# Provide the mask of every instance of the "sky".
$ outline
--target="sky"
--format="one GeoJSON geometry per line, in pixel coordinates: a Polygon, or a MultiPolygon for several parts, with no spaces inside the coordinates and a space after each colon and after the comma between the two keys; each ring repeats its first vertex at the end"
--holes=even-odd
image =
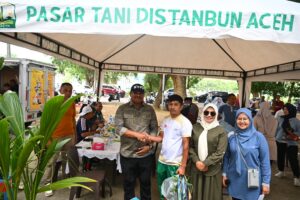
{"type": "MultiPolygon", "coordinates": [[[[11,53],[12,57],[23,58],[25,58],[40,61],[42,62],[51,63],[51,56],[35,51],[20,47],[13,45],[11,45],[11,53]]],[[[6,57],[7,53],[7,45],[6,43],[0,42],[0,56],[6,57]]]]}

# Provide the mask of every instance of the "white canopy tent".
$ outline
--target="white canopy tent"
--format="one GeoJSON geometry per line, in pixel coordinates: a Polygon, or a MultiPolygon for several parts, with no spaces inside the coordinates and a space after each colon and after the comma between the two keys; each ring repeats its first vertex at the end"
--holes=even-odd
{"type": "Polygon", "coordinates": [[[300,80],[300,3],[283,0],[222,0],[196,0],[183,1],[179,0],[108,0],[96,1],[88,0],[80,2],[71,0],[65,1],[56,1],[11,0],[10,3],[1,3],[0,22],[0,41],[10,43],[74,61],[84,66],[99,70],[99,74],[104,70],[129,71],[219,77],[238,80],[243,103],[250,96],[251,81],[263,81],[300,80]]]}

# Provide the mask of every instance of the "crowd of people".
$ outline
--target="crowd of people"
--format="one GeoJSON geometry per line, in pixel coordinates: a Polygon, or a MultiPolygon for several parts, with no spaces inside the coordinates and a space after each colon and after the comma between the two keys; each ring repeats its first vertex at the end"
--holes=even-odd
{"type": "MultiPolygon", "coordinates": [[[[116,133],[120,136],[121,145],[120,150],[120,156],[123,178],[124,199],[129,200],[139,196],[144,200],[151,199],[151,175],[155,157],[156,143],[162,143],[156,167],[158,189],[160,193],[160,199],[164,199],[161,190],[161,186],[166,179],[177,174],[190,176],[190,181],[193,186],[192,199],[199,200],[222,200],[222,187],[226,187],[231,197],[235,200],[253,200],[270,193],[271,165],[276,160],[279,172],[274,176],[284,177],[284,164],[286,154],[291,165],[294,177],[294,185],[300,187],[298,159],[298,142],[300,135],[300,121],[296,118],[297,110],[292,104],[282,104],[283,113],[277,120],[272,112],[270,105],[266,102],[260,102],[260,109],[254,118],[250,109],[238,107],[235,94],[229,94],[227,102],[220,104],[219,100],[206,104],[200,113],[197,105],[189,98],[184,99],[176,94],[170,96],[168,100],[168,110],[169,114],[159,126],[154,108],[144,102],[144,86],[139,84],[134,84],[130,91],[130,101],[118,107],[115,116],[116,133]],[[140,195],[135,195],[135,187],[137,178],[140,184],[140,195]]],[[[72,139],[53,158],[49,165],[48,180],[53,176],[53,168],[59,154],[62,160],[66,161],[64,154],[68,148],[88,136],[96,133],[104,127],[105,121],[101,112],[103,105],[99,102],[95,102],[90,105],[85,105],[81,110],[77,124],[75,120],[75,105],[71,106],[53,134],[53,139],[62,140],[68,138],[72,139]]],[[[72,95],[72,85],[68,83],[63,83],[59,92],[67,99],[72,95]]]]}
{"type": "MultiPolygon", "coordinates": [[[[238,107],[235,94],[229,94],[227,102],[223,103],[218,100],[213,103],[209,103],[205,105],[198,120],[198,106],[193,104],[190,98],[183,100],[180,96],[175,94],[169,97],[168,108],[169,114],[158,127],[154,110],[144,102],[144,90],[142,85],[136,84],[131,87],[130,102],[119,107],[116,113],[117,132],[121,135],[121,164],[124,176],[124,199],[128,200],[135,197],[134,187],[136,179],[140,179],[140,199],[151,199],[150,179],[152,163],[151,158],[153,154],[153,144],[161,142],[162,146],[159,154],[156,171],[158,189],[160,193],[160,199],[164,199],[161,190],[161,186],[164,180],[177,174],[182,175],[189,175],[193,186],[192,199],[215,200],[222,199],[222,187],[227,187],[229,194],[233,199],[250,200],[261,198],[270,192],[271,170],[271,163],[277,159],[279,172],[275,176],[280,177],[284,176],[283,168],[286,151],[294,174],[294,186],[300,186],[297,154],[298,150],[297,141],[300,135],[300,122],[296,117],[295,107],[290,104],[283,104],[283,115],[277,120],[274,116],[268,102],[261,102],[260,109],[254,118],[250,109],[238,107]],[[289,135],[297,136],[297,140],[289,135]]],[[[273,106],[282,104],[274,102],[273,106]]]]}

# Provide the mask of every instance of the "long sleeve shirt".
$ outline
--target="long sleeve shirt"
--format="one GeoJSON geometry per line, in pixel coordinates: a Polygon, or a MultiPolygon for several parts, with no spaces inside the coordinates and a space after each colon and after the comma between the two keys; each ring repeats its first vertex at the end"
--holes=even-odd
{"type": "Polygon", "coordinates": [[[146,145],[145,143],[139,141],[135,138],[132,138],[124,136],[124,133],[128,130],[139,132],[145,132],[152,135],[157,135],[158,129],[158,124],[156,115],[154,109],[149,105],[143,103],[139,109],[135,107],[132,102],[130,102],[120,106],[117,110],[115,118],[116,130],[117,134],[121,135],[121,147],[120,152],[122,156],[132,158],[138,158],[145,157],[153,153],[152,151],[142,156],[138,156],[135,151],[140,147],[146,145]]]}

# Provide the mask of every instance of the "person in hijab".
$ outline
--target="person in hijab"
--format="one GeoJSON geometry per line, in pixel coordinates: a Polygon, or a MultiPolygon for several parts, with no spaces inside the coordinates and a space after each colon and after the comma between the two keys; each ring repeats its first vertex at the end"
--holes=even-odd
{"type": "Polygon", "coordinates": [[[225,104],[222,99],[221,97],[215,97],[212,102],[212,103],[216,105],[218,109],[223,105],[225,104]]]}
{"type": "Polygon", "coordinates": [[[262,133],[258,132],[254,126],[251,111],[246,108],[242,108],[237,111],[236,118],[235,132],[228,133],[228,145],[226,153],[224,157],[223,172],[223,186],[228,187],[228,191],[233,200],[257,200],[261,194],[268,194],[270,190],[270,183],[271,173],[269,157],[268,145],[266,140],[262,133]],[[259,170],[259,183],[257,188],[248,188],[248,168],[259,170]]]}
{"type": "Polygon", "coordinates": [[[278,156],[277,158],[278,162],[277,163],[279,172],[274,175],[280,178],[284,176],[284,172],[285,156],[287,154],[293,173],[294,177],[294,186],[300,186],[299,173],[299,167],[297,155],[298,155],[298,148],[297,135],[300,136],[300,121],[296,118],[297,112],[296,107],[289,103],[284,105],[284,115],[278,118],[278,126],[276,132],[276,139],[278,156]],[[297,137],[292,139],[291,135],[292,134],[297,137]]]}
{"type": "Polygon", "coordinates": [[[253,122],[256,129],[264,135],[268,143],[269,148],[269,152],[271,163],[277,160],[277,150],[275,136],[276,131],[278,122],[272,114],[270,108],[270,106],[268,102],[262,102],[260,105],[260,109],[257,113],[255,117],[253,122]]]}
{"type": "Polygon", "coordinates": [[[191,160],[191,181],[193,188],[192,199],[197,200],[222,200],[222,185],[221,180],[222,174],[221,169],[223,157],[225,153],[227,146],[227,134],[223,128],[219,124],[218,119],[217,121],[218,111],[216,105],[210,103],[205,106],[201,114],[201,121],[194,125],[190,142],[189,156],[191,160]]]}

